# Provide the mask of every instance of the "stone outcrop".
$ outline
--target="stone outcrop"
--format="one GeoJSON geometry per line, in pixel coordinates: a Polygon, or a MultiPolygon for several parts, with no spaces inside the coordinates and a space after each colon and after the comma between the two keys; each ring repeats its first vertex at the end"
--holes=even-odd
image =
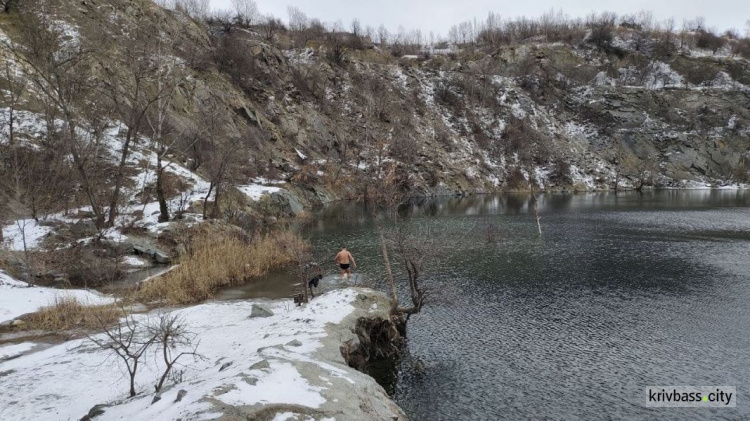
{"type": "MultiPolygon", "coordinates": [[[[360,337],[382,338],[375,328],[384,326],[383,321],[389,319],[390,300],[384,293],[357,287],[357,296],[353,303],[354,311],[339,323],[327,325],[326,336],[321,339],[322,346],[308,359],[287,358],[289,351],[293,351],[303,345],[300,341],[293,340],[282,346],[273,346],[258,351],[267,358],[249,367],[246,382],[252,383],[256,381],[251,373],[257,371],[269,371],[277,358],[282,357],[288,362],[314,387],[320,387],[324,402],[317,408],[311,408],[303,405],[273,404],[242,406],[228,406],[218,401],[209,399],[214,406],[211,410],[222,413],[221,420],[256,419],[271,419],[276,413],[285,412],[296,414],[302,419],[320,420],[325,418],[393,421],[408,419],[403,411],[393,402],[380,385],[370,376],[352,368],[350,357],[343,355],[344,349],[354,350],[353,344],[361,343],[360,337]]],[[[390,349],[402,336],[394,331],[393,341],[381,349],[390,349]]],[[[383,344],[377,346],[373,343],[360,349],[366,349],[375,357],[375,350],[383,344]]]]}

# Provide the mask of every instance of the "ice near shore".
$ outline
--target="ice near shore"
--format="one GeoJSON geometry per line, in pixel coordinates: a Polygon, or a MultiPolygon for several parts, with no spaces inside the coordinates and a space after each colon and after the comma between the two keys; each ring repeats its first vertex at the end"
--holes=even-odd
{"type": "MultiPolygon", "coordinates": [[[[357,318],[387,314],[387,297],[370,290],[349,288],[332,291],[316,298],[306,306],[296,307],[289,301],[256,301],[210,302],[173,311],[181,317],[200,342],[197,349],[202,359],[183,358],[176,369],[181,378],[180,382],[164,389],[160,400],[154,403],[154,386],[165,365],[157,354],[148,354],[137,376],[137,397],[127,399],[128,379],[125,369],[112,354],[97,348],[89,339],[77,339],[47,348],[31,342],[0,346],[0,371],[3,375],[4,392],[0,397],[0,419],[27,420],[54,419],[80,419],[96,405],[107,404],[96,420],[134,419],[183,420],[217,419],[228,413],[241,413],[251,417],[262,414],[270,419],[296,420],[371,419],[405,419],[404,415],[372,378],[347,366],[338,348],[343,341],[353,338],[352,328],[357,318]],[[274,314],[266,317],[250,317],[254,305],[260,305],[274,314]]],[[[141,324],[158,315],[151,313],[134,316],[141,324]]]]}

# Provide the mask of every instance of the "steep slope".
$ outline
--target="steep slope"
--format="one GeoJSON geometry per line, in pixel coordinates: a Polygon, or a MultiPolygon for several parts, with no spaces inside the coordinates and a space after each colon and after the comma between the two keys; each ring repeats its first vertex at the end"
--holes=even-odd
{"type": "Polygon", "coordinates": [[[303,212],[304,206],[344,198],[359,199],[390,170],[395,170],[402,187],[416,195],[477,193],[498,190],[588,190],[655,187],[740,187],[747,181],[750,134],[750,62],[732,51],[733,40],[711,52],[622,26],[614,29],[612,40],[604,44],[592,41],[592,31],[568,42],[546,42],[540,36],[501,45],[466,44],[431,54],[399,57],[345,33],[295,33],[280,27],[238,25],[219,19],[199,23],[182,12],[164,10],[148,0],[102,0],[79,2],[48,0],[32,12],[18,5],[0,19],[3,58],[10,64],[3,73],[3,166],[0,176],[0,190],[6,202],[4,235],[17,250],[42,245],[54,247],[98,235],[120,242],[123,234],[158,235],[170,226],[167,219],[192,221],[223,217],[251,231],[278,218],[303,212]],[[58,99],[49,80],[66,81],[58,99]],[[21,86],[24,94],[14,103],[12,93],[21,86]],[[14,111],[13,142],[8,117],[14,111]],[[83,223],[71,234],[70,225],[83,223]]]}

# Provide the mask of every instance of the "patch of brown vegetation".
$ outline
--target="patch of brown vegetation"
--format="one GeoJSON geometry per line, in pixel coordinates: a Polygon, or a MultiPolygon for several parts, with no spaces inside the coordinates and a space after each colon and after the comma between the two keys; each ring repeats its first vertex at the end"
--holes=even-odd
{"type": "Polygon", "coordinates": [[[58,296],[54,300],[51,305],[43,308],[39,311],[22,318],[26,323],[23,329],[53,331],[68,330],[76,328],[83,329],[96,329],[116,322],[123,314],[122,309],[114,304],[94,306],[87,306],[74,297],[58,296]]]}
{"type": "Polygon", "coordinates": [[[140,299],[146,301],[164,301],[174,304],[185,304],[194,303],[209,298],[220,288],[245,284],[248,280],[264,275],[271,269],[289,263],[293,258],[288,251],[287,245],[301,240],[290,232],[281,232],[258,237],[250,241],[228,233],[200,234],[193,238],[187,255],[180,260],[180,267],[159,278],[154,279],[144,284],[138,294],[140,299]]]}

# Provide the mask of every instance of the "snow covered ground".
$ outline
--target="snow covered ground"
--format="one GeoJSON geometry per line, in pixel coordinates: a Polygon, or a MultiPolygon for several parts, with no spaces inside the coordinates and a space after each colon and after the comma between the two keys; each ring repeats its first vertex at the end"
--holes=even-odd
{"type": "Polygon", "coordinates": [[[0,323],[15,319],[19,316],[37,311],[42,307],[50,305],[56,298],[65,297],[74,297],[80,302],[87,305],[99,305],[112,303],[114,299],[89,290],[64,290],[40,287],[29,287],[27,283],[14,279],[0,270],[0,323]]]}
{"type": "Polygon", "coordinates": [[[35,249],[39,246],[44,237],[52,231],[51,227],[41,225],[33,219],[20,219],[4,227],[0,227],[3,233],[3,237],[6,241],[6,245],[9,249],[19,251],[35,249]]]}
{"type": "Polygon", "coordinates": [[[265,186],[258,184],[251,184],[249,185],[238,186],[238,189],[244,194],[253,200],[259,200],[263,194],[278,192],[282,189],[278,187],[269,186],[265,186]]]}
{"type": "MultiPolygon", "coordinates": [[[[363,289],[344,289],[330,292],[318,297],[305,307],[296,307],[288,300],[262,303],[274,315],[250,318],[254,303],[245,301],[229,302],[211,302],[175,311],[199,340],[198,351],[205,358],[196,360],[186,356],[177,370],[181,372],[182,381],[163,393],[160,400],[152,404],[154,385],[164,366],[158,355],[149,354],[137,377],[138,396],[127,400],[128,380],[123,367],[111,354],[100,349],[87,339],[74,340],[0,363],[4,384],[13,385],[0,393],[0,419],[25,420],[52,419],[80,419],[96,404],[119,403],[115,406],[104,408],[105,412],[97,420],[122,419],[189,420],[218,418],[227,406],[268,410],[269,405],[278,409],[278,419],[313,419],[303,415],[308,409],[318,415],[314,419],[334,419],[325,414],[355,412],[361,403],[353,397],[376,400],[380,397],[372,392],[379,389],[372,379],[344,365],[339,353],[340,362],[321,358],[319,352],[328,334],[327,326],[341,322],[354,311],[374,312],[387,310],[387,305],[378,306],[379,301],[363,301],[363,289]],[[348,399],[355,402],[346,409],[331,410],[330,405],[344,405],[348,399]],[[176,403],[180,389],[184,396],[176,403]]],[[[17,353],[31,349],[31,344],[0,346],[0,355],[17,353]]],[[[335,350],[350,332],[349,326],[334,337],[335,350]]],[[[144,322],[155,314],[136,315],[138,322],[144,322]]],[[[369,403],[376,406],[393,405],[382,392],[384,403],[369,403]]]]}

